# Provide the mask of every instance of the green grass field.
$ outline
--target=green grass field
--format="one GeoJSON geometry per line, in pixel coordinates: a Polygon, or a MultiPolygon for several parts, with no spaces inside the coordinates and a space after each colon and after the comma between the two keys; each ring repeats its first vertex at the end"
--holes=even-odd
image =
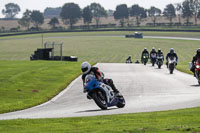
{"type": "MultiPolygon", "coordinates": [[[[42,47],[40,35],[29,35],[10,37],[4,37],[0,38],[0,61],[0,113],[27,108],[46,101],[51,97],[52,97],[67,86],[76,76],[80,74],[80,62],[87,60],[90,62],[124,62],[128,55],[132,55],[134,60],[139,59],[142,50],[146,47],[150,49],[153,47],[162,49],[165,55],[172,46],[179,56],[179,62],[178,69],[182,71],[190,73],[188,69],[188,63],[192,58],[195,53],[196,49],[200,47],[200,41],[157,39],[139,39],[119,37],[126,34],[130,34],[133,32],[91,32],[83,33],[60,33],[44,34],[44,40],[47,41],[64,42],[63,51],[63,55],[74,55],[78,56],[79,62],[77,63],[44,61],[28,61],[30,54],[34,52],[37,48],[42,47]]],[[[99,133],[122,132],[126,133],[147,132],[200,132],[199,124],[200,116],[199,118],[200,107],[199,108],[162,112],[116,115],[108,116],[88,117],[53,119],[27,120],[12,120],[0,121],[0,132],[12,133],[35,132],[61,132],[83,133],[94,132],[99,133]]],[[[200,33],[181,33],[177,32],[173,33],[165,32],[145,32],[144,35],[155,36],[155,35],[164,36],[191,37],[200,38],[200,33]]]]}
{"type": "MultiPolygon", "coordinates": [[[[64,42],[63,51],[63,55],[74,55],[78,56],[80,62],[87,60],[91,62],[124,62],[128,55],[132,55],[135,59],[139,59],[142,50],[146,47],[150,50],[152,47],[159,48],[163,50],[165,54],[168,52],[171,47],[174,47],[180,58],[180,62],[185,61],[189,61],[192,57],[198,47],[200,47],[199,41],[174,40],[162,39],[142,39],[126,38],[122,36],[125,35],[125,32],[82,32],[78,33],[62,33],[54,34],[56,33],[48,34],[44,34],[44,41],[49,42],[64,42]],[[119,34],[122,37],[117,37],[119,34]]],[[[38,48],[42,47],[40,35],[35,35],[17,36],[9,38],[0,38],[0,48],[1,46],[0,53],[1,53],[0,60],[29,60],[30,55],[38,48]]],[[[200,37],[200,33],[176,33],[148,32],[143,35],[149,35],[172,36],[180,36],[184,37],[187,36],[200,37]]],[[[130,32],[126,34],[133,33],[130,32]]]]}
{"type": "Polygon", "coordinates": [[[34,62],[26,61],[0,61],[0,113],[8,112],[22,109],[34,106],[43,103],[51,98],[57,94],[62,90],[74,79],[80,74],[80,63],[76,63],[51,61],[52,62],[44,61],[32,61],[34,62]]]}

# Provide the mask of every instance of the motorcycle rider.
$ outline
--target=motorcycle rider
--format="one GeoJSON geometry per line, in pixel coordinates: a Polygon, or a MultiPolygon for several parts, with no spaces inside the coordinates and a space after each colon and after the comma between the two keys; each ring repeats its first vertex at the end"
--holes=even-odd
{"type": "Polygon", "coordinates": [[[140,63],[139,60],[135,60],[137,61],[134,63],[139,64],[140,63]]]}
{"type": "Polygon", "coordinates": [[[190,70],[194,73],[194,77],[195,75],[195,70],[196,66],[195,63],[199,58],[200,60],[200,48],[198,48],[196,52],[196,54],[193,58],[192,62],[192,66],[190,70]]]}
{"type": "Polygon", "coordinates": [[[150,54],[151,63],[153,58],[152,55],[155,54],[157,55],[157,53],[154,47],[153,47],[150,53],[150,54]]]}
{"type": "Polygon", "coordinates": [[[83,73],[82,77],[83,83],[83,87],[85,82],[85,77],[89,74],[94,74],[96,79],[101,82],[103,82],[111,87],[116,95],[117,96],[121,96],[121,95],[117,89],[116,88],[114,84],[112,79],[104,79],[104,74],[101,72],[100,72],[98,67],[93,67],[86,61],[87,62],[83,62],[81,65],[81,69],[83,73]]]}
{"type": "Polygon", "coordinates": [[[178,56],[177,55],[174,51],[174,48],[170,48],[170,52],[167,54],[166,59],[166,64],[168,69],[168,58],[176,58],[176,66],[178,61],[178,56]]]}
{"type": "Polygon", "coordinates": [[[131,55],[128,55],[130,56],[126,59],[126,63],[132,63],[131,55]]]}
{"type": "Polygon", "coordinates": [[[163,62],[164,60],[164,55],[160,48],[159,48],[157,53],[157,57],[160,56],[158,57],[162,56],[163,58],[163,62]]]}
{"type": "Polygon", "coordinates": [[[143,64],[143,55],[146,54],[148,55],[148,59],[149,57],[149,53],[147,49],[148,48],[144,48],[144,49],[141,55],[141,61],[143,64]]]}

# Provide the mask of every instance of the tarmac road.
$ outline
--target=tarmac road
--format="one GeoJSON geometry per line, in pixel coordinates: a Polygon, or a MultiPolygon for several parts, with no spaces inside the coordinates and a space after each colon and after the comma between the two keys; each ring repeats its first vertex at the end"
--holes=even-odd
{"type": "Polygon", "coordinates": [[[0,119],[34,118],[50,118],[71,117],[86,116],[105,115],[126,113],[145,112],[159,111],[168,110],[172,110],[200,106],[200,87],[196,79],[191,75],[180,72],[175,70],[173,74],[169,74],[168,69],[164,66],[162,66],[162,69],[158,69],[157,66],[153,67],[149,64],[145,66],[141,64],[135,64],[105,63],[100,63],[96,65],[104,72],[106,78],[112,78],[116,86],[124,96],[126,100],[126,105],[124,108],[120,109],[113,107],[103,111],[95,104],[93,100],[88,100],[83,92],[81,77],[79,77],[69,85],[67,89],[66,89],[57,96],[50,101],[44,104],[28,109],[21,111],[14,112],[5,114],[0,114],[0,119]]]}

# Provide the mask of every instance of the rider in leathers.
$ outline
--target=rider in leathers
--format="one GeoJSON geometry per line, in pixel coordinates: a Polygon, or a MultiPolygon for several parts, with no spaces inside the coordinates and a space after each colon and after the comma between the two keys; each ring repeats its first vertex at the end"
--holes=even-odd
{"type": "Polygon", "coordinates": [[[177,66],[178,58],[178,57],[176,53],[175,53],[173,48],[171,48],[169,53],[167,54],[166,59],[166,64],[168,69],[168,58],[172,58],[170,57],[176,58],[176,64],[177,66]]]}
{"type": "Polygon", "coordinates": [[[128,55],[130,56],[126,59],[126,63],[132,63],[131,55],[128,55]]]}
{"type": "Polygon", "coordinates": [[[196,65],[195,64],[198,59],[200,59],[200,47],[196,52],[196,54],[193,58],[192,62],[192,66],[190,70],[194,73],[194,77],[195,75],[195,71],[196,65]]]}
{"type": "Polygon", "coordinates": [[[141,61],[143,64],[143,55],[146,53],[148,56],[147,58],[149,58],[149,52],[148,52],[147,48],[144,48],[144,49],[141,55],[141,61]]]}
{"type": "Polygon", "coordinates": [[[157,54],[157,58],[158,57],[162,56],[163,57],[162,61],[164,61],[164,57],[163,53],[159,47],[157,54]]]}
{"type": "Polygon", "coordinates": [[[150,58],[152,63],[153,56],[152,58],[152,54],[156,54],[157,56],[157,53],[154,47],[153,47],[151,52],[150,53],[150,58]]]}
{"type": "Polygon", "coordinates": [[[85,82],[85,78],[88,74],[92,74],[95,75],[96,79],[99,81],[101,81],[110,86],[113,90],[116,95],[117,96],[121,96],[121,95],[117,89],[116,88],[114,84],[112,79],[107,79],[105,78],[104,80],[104,74],[101,72],[100,72],[98,67],[91,67],[91,65],[87,62],[83,62],[81,66],[81,69],[83,73],[82,77],[83,83],[83,87],[85,82]]]}

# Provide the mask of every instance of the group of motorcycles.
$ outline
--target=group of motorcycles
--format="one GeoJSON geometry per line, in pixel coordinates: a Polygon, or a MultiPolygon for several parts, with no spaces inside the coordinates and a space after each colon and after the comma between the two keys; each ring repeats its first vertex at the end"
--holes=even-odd
{"type": "MultiPolygon", "coordinates": [[[[85,78],[84,93],[88,93],[87,94],[88,99],[93,99],[96,104],[103,110],[105,110],[109,107],[115,106],[119,108],[123,108],[125,105],[125,100],[123,96],[122,95],[118,96],[117,97],[110,86],[102,82],[97,80],[93,74],[88,74],[85,78]]],[[[163,64],[164,56],[162,55],[152,54],[151,57],[151,62],[153,67],[156,63],[159,69],[160,69],[163,64]]],[[[169,58],[168,61],[168,67],[171,75],[173,72],[176,66],[176,62],[175,58],[169,58]]],[[[147,64],[148,60],[148,54],[144,54],[142,57],[142,62],[145,66],[147,64]]],[[[126,60],[126,63],[132,63],[131,56],[130,58],[126,60]]],[[[199,66],[198,68],[200,73],[200,59],[199,61],[199,66]]],[[[139,63],[138,59],[135,63],[139,63]]],[[[199,84],[200,82],[200,77],[199,79],[199,84]]]]}
{"type": "MultiPolygon", "coordinates": [[[[158,55],[155,53],[153,53],[149,56],[151,56],[151,62],[153,67],[156,63],[158,67],[160,69],[163,64],[164,58],[164,56],[162,55],[158,55]]],[[[168,57],[168,61],[167,66],[169,70],[169,73],[172,74],[173,74],[173,72],[176,67],[176,59],[174,57],[170,57],[169,59],[168,57]]],[[[144,66],[145,64],[146,66],[146,64],[148,61],[148,55],[146,55],[144,54],[142,58],[144,66]]]]}
{"type": "MultiPolygon", "coordinates": [[[[159,69],[160,69],[163,64],[164,58],[164,56],[162,55],[158,55],[155,53],[153,53],[149,56],[151,56],[151,62],[152,66],[155,66],[156,63],[159,69]]],[[[177,63],[175,58],[174,57],[170,57],[169,59],[168,57],[168,62],[167,66],[169,70],[169,73],[172,74],[173,74],[173,72],[176,67],[176,63],[177,63]]],[[[141,60],[144,65],[146,65],[149,59],[149,57],[147,53],[145,53],[142,55],[142,59],[141,60]]],[[[126,60],[126,63],[132,63],[132,61],[130,60],[126,60]]],[[[200,70],[200,67],[199,68],[200,70]]]]}

